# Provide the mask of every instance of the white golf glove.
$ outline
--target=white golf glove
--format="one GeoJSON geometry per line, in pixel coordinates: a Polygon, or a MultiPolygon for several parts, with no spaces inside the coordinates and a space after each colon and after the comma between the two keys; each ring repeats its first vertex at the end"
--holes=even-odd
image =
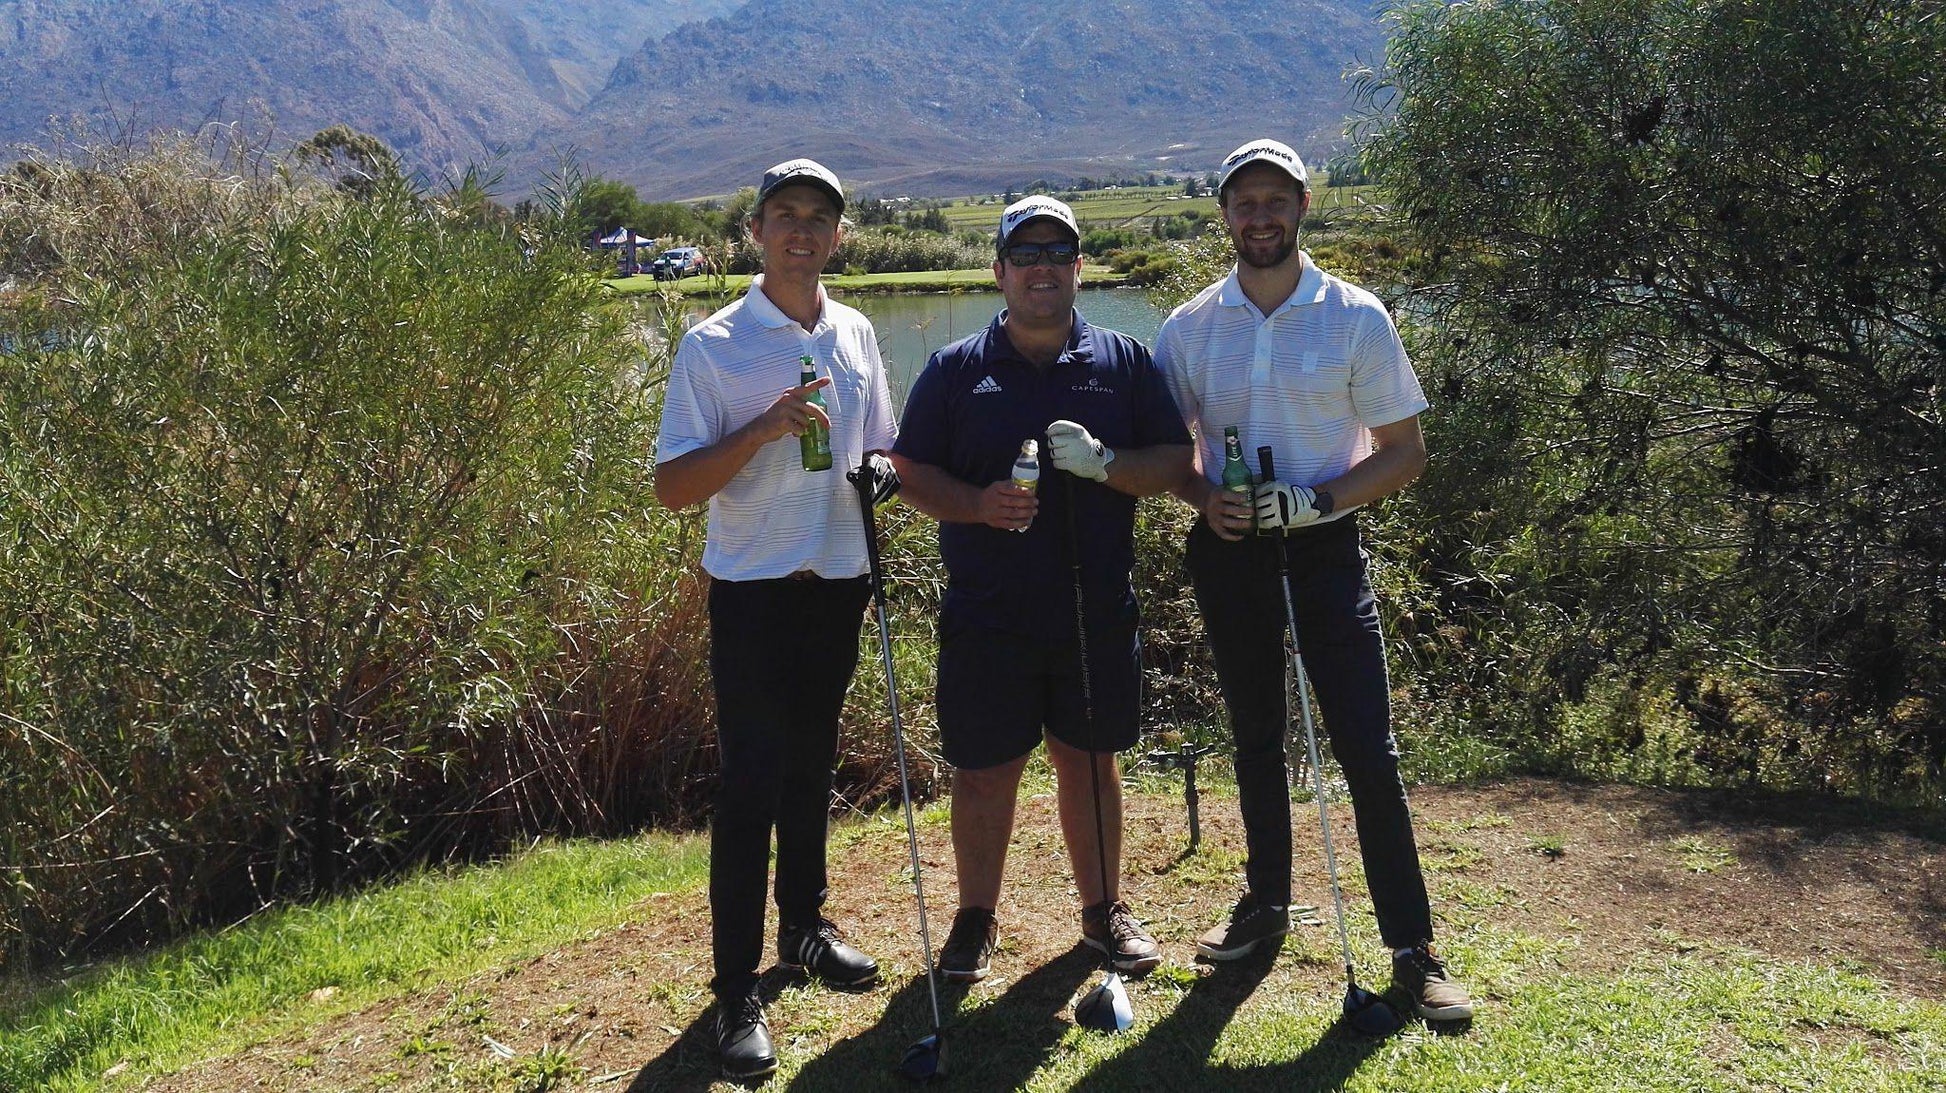
{"type": "Polygon", "coordinates": [[[1315,492],[1309,488],[1271,480],[1256,485],[1254,494],[1257,522],[1260,529],[1301,528],[1318,520],[1321,515],[1315,505],[1315,492]]]}
{"type": "Polygon", "coordinates": [[[1068,420],[1058,420],[1046,427],[1050,456],[1056,468],[1089,480],[1101,482],[1108,478],[1107,466],[1115,457],[1114,452],[1090,434],[1084,426],[1068,420]]]}

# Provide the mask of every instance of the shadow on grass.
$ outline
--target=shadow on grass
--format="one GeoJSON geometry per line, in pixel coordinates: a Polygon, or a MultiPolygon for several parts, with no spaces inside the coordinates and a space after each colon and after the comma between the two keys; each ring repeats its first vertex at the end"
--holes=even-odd
{"type": "MultiPolygon", "coordinates": [[[[1139,1025],[1125,1049],[1098,1064],[1072,1088],[1097,1093],[1134,1089],[1184,1088],[1319,1091],[1340,1089],[1383,1042],[1334,1026],[1295,1058],[1257,1066],[1213,1064],[1210,1057],[1236,1013],[1272,971],[1278,954],[1273,949],[1224,966],[1198,980],[1167,1015],[1152,1024],[1139,1025]]],[[[1099,959],[1080,947],[1030,972],[986,1004],[966,1009],[967,987],[941,983],[945,1083],[952,1089],[1007,1090],[1025,1087],[1050,1060],[1073,1025],[1068,1009],[1074,997],[1099,971],[1099,959]]],[[[913,977],[891,996],[876,1024],[807,1060],[786,1084],[772,1081],[763,1086],[812,1093],[910,1089],[895,1070],[909,1048],[933,1029],[926,979],[913,977]]],[[[626,1093],[702,1093],[719,1080],[713,1041],[713,1010],[706,1010],[660,1055],[637,1072],[626,1093]]],[[[765,997],[772,1000],[784,981],[765,976],[765,997]]]]}
{"type": "Polygon", "coordinates": [[[1295,1059],[1261,1066],[1243,1067],[1210,1063],[1212,1053],[1235,1014],[1273,969],[1280,950],[1270,947],[1237,961],[1219,966],[1210,974],[1198,979],[1174,1009],[1159,1022],[1139,1028],[1140,1039],[1094,1068],[1071,1088],[1083,1091],[1114,1091],[1145,1088],[1264,1089],[1302,1091],[1339,1089],[1380,1045],[1382,1040],[1357,1036],[1337,1024],[1295,1059]]]}
{"type": "MultiPolygon", "coordinates": [[[[1070,1000],[1099,964],[1092,953],[1079,948],[1030,972],[989,1003],[962,1014],[967,989],[941,983],[945,1080],[951,1087],[972,1090],[1008,1090],[1023,1087],[1048,1059],[1052,1050],[1072,1026],[1065,1013],[1070,1000]]],[[[840,1042],[810,1061],[797,1074],[788,1088],[806,1091],[909,1087],[894,1073],[909,1046],[931,1032],[931,1015],[925,978],[914,978],[894,996],[880,1020],[868,1030],[840,1042]]]]}
{"type": "Polygon", "coordinates": [[[640,1069],[625,1093],[661,1093],[665,1091],[688,1091],[698,1093],[708,1090],[718,1076],[718,1061],[713,1041],[714,1005],[707,1008],[658,1056],[640,1069]]]}
{"type": "MultiPolygon", "coordinates": [[[[722,1077],[715,1042],[714,1020],[716,1009],[713,1003],[705,1009],[661,1054],[643,1066],[624,1093],[704,1093],[717,1081],[730,1082],[722,1077]]],[[[767,1008],[774,1004],[786,986],[802,981],[801,974],[776,965],[763,973],[758,988],[767,1008]]],[[[729,1084],[752,1089],[764,1083],[738,1081],[729,1084]]]]}

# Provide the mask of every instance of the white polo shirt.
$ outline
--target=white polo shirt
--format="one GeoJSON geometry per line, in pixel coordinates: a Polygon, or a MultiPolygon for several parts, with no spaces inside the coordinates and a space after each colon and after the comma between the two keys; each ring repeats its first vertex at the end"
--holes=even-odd
{"type": "Polygon", "coordinates": [[[767,444],[710,500],[703,568],[716,578],[737,581],[779,578],[807,569],[827,578],[852,578],[869,571],[858,495],[846,476],[867,451],[891,449],[896,433],[896,420],[873,326],[863,314],[820,293],[820,318],[808,333],[764,295],[759,275],[744,297],[690,329],[682,338],[666,388],[656,455],[658,464],[707,447],[763,414],[787,388],[799,384],[801,356],[812,356],[818,375],[833,379],[821,392],[832,423],[833,468],[810,473],[802,468],[799,439],[788,435],[767,444]]]}
{"type": "MultiPolygon", "coordinates": [[[[1310,487],[1328,481],[1372,453],[1371,429],[1410,418],[1429,406],[1389,315],[1375,295],[1320,270],[1306,254],[1299,282],[1289,298],[1266,317],[1244,294],[1235,271],[1174,310],[1161,327],[1154,357],[1166,375],[1179,409],[1197,433],[1203,469],[1211,482],[1221,482],[1224,428],[1236,425],[1252,474],[1258,473],[1257,448],[1271,445],[1278,479],[1310,487]]],[[[1331,520],[1353,510],[1334,511],[1331,520]]]]}

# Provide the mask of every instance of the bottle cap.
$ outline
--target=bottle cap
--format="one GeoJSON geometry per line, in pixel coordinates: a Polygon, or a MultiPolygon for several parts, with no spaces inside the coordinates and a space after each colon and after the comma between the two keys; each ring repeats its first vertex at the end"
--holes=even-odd
{"type": "Polygon", "coordinates": [[[1021,456],[1029,458],[1036,458],[1038,453],[1038,440],[1030,438],[1023,441],[1021,447],[1021,456]]]}

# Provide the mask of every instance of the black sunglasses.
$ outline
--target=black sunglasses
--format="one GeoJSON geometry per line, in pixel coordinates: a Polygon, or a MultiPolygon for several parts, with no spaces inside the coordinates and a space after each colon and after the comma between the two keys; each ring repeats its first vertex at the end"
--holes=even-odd
{"type": "Polygon", "coordinates": [[[1007,261],[1015,267],[1024,268],[1046,263],[1051,265],[1064,266],[1073,264],[1080,254],[1079,244],[1064,242],[1048,243],[1024,243],[1007,246],[1003,252],[1007,261]]]}

